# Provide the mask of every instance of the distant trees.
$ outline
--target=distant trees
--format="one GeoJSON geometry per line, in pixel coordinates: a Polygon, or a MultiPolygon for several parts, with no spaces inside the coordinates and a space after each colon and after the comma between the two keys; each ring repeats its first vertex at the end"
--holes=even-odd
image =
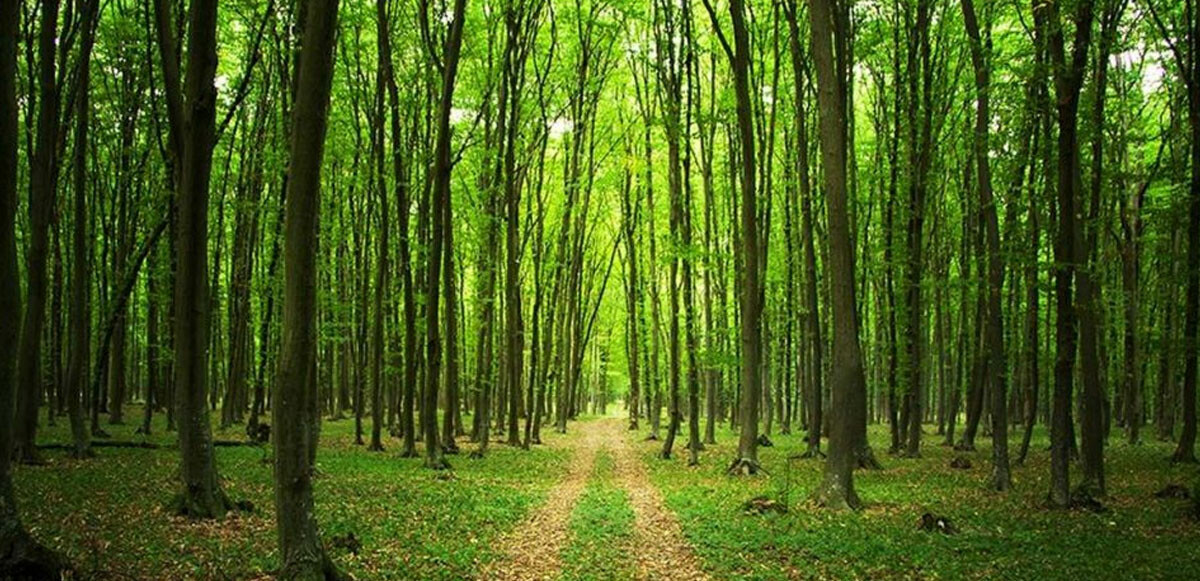
{"type": "Polygon", "coordinates": [[[1184,372],[1181,404],[1184,426],[1171,461],[1192,463],[1196,462],[1195,448],[1196,432],[1196,392],[1198,359],[1197,348],[1197,336],[1200,331],[1200,93],[1200,19],[1196,15],[1194,6],[1185,2],[1183,6],[1173,3],[1168,7],[1154,0],[1147,3],[1156,30],[1170,52],[1171,70],[1181,82],[1186,93],[1187,119],[1190,147],[1188,153],[1191,170],[1188,183],[1185,286],[1183,347],[1184,353],[1184,372]]]}

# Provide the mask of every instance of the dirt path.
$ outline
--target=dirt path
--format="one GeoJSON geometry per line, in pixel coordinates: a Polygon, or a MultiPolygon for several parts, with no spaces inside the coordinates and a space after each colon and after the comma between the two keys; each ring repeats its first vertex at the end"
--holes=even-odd
{"type": "MultiPolygon", "coordinates": [[[[599,422],[614,444],[615,476],[629,495],[631,507],[635,515],[634,532],[634,559],[637,563],[638,579],[695,581],[708,579],[691,547],[686,541],[677,518],[665,505],[660,490],[649,481],[646,467],[624,430],[624,421],[617,419],[606,419],[599,422]]],[[[683,445],[677,447],[677,454],[686,454],[683,445]]]]}
{"type": "Polygon", "coordinates": [[[573,454],[566,477],[552,489],[547,500],[514,530],[499,541],[504,557],[484,570],[481,577],[488,580],[538,581],[559,579],[562,571],[561,553],[570,541],[569,525],[572,512],[579,500],[593,471],[596,457],[601,450],[607,450],[613,455],[615,480],[626,493],[635,516],[630,558],[636,565],[636,578],[640,580],[707,580],[692,549],[685,540],[677,518],[665,506],[660,492],[649,480],[645,466],[626,433],[624,421],[615,417],[572,424],[580,435],[570,444],[573,454]]]}
{"type": "MultiPolygon", "coordinates": [[[[603,445],[600,433],[595,430],[581,429],[580,437],[576,441],[566,477],[551,490],[545,503],[539,507],[512,531],[499,540],[499,546],[503,548],[504,557],[488,566],[481,574],[482,580],[543,581],[558,579],[561,571],[561,552],[569,541],[569,522],[570,516],[581,495],[592,472],[597,452],[603,445]]],[[[549,438],[550,445],[564,445],[558,438],[549,438]]]]}

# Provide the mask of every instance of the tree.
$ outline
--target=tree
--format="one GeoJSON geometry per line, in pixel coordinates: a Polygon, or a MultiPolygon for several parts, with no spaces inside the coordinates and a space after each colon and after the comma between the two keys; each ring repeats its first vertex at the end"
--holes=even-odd
{"type": "MultiPolygon", "coordinates": [[[[68,357],[68,369],[65,377],[73,445],[72,455],[78,459],[93,455],[90,445],[91,434],[84,428],[83,405],[89,363],[90,335],[88,324],[90,316],[88,300],[89,292],[89,272],[87,222],[87,194],[89,179],[87,168],[90,116],[90,60],[95,38],[95,27],[99,17],[96,2],[90,1],[85,4],[84,22],[86,27],[80,54],[75,134],[74,132],[73,183],[74,242],[72,268],[70,330],[71,346],[68,357]]],[[[98,407],[98,402],[93,401],[93,407],[98,407]]]]}
{"type": "Polygon", "coordinates": [[[1186,88],[1190,145],[1189,151],[1191,171],[1189,179],[1187,245],[1183,348],[1185,353],[1183,390],[1182,397],[1183,427],[1171,462],[1195,463],[1196,417],[1196,393],[1198,358],[1197,339],[1200,328],[1200,89],[1200,22],[1191,3],[1183,3],[1183,14],[1162,14],[1162,8],[1156,8],[1154,0],[1146,3],[1160,35],[1169,48],[1175,73],[1186,88]]]}
{"type": "MultiPolygon", "coordinates": [[[[438,442],[436,414],[440,373],[441,342],[438,330],[438,292],[440,268],[444,267],[442,255],[446,229],[453,227],[448,223],[449,213],[444,210],[450,195],[450,181],[452,166],[450,115],[461,48],[466,0],[455,0],[439,65],[442,82],[436,120],[436,137],[432,175],[432,207],[433,215],[431,239],[428,256],[429,266],[426,281],[426,375],[422,393],[421,421],[425,443],[425,467],[435,469],[449,468],[438,442]]],[[[429,14],[423,10],[421,18],[428,19],[429,14]]]]}
{"type": "MultiPolygon", "coordinates": [[[[684,104],[685,71],[690,68],[691,54],[690,37],[686,32],[689,26],[690,12],[668,1],[655,2],[655,41],[658,77],[658,99],[663,108],[663,118],[668,146],[668,177],[670,204],[669,228],[671,237],[671,259],[668,282],[669,311],[668,338],[668,384],[669,396],[668,411],[669,419],[667,432],[660,454],[662,459],[670,459],[674,442],[681,424],[681,417],[679,385],[682,365],[679,326],[680,288],[679,271],[684,252],[683,239],[691,235],[682,233],[684,219],[683,196],[685,168],[681,156],[688,143],[682,141],[689,132],[684,126],[681,111],[684,104]]],[[[689,114],[691,90],[689,85],[688,94],[689,114]]]]}
{"type": "MultiPolygon", "coordinates": [[[[180,121],[171,125],[179,163],[177,198],[178,220],[176,240],[179,256],[175,285],[175,346],[174,381],[177,391],[182,490],[175,502],[175,508],[182,515],[197,519],[222,517],[231,505],[220,485],[215,463],[207,402],[208,372],[206,353],[210,328],[207,268],[208,204],[215,125],[216,89],[213,83],[217,64],[216,46],[217,2],[213,0],[196,0],[189,7],[188,57],[184,89],[184,101],[168,98],[169,102],[184,103],[174,117],[180,121]]],[[[163,37],[172,29],[170,13],[163,0],[158,0],[159,19],[167,32],[160,31],[160,44],[171,43],[163,37]]],[[[172,83],[172,75],[164,74],[168,93],[179,91],[172,83]]],[[[164,64],[171,60],[164,54],[164,64]]]]}
{"type": "MultiPolygon", "coordinates": [[[[56,71],[57,31],[60,4],[58,0],[49,0],[42,5],[38,38],[38,107],[36,139],[30,154],[30,183],[28,208],[30,228],[28,248],[26,254],[26,300],[16,363],[17,407],[14,419],[15,454],[20,462],[35,464],[41,462],[35,444],[42,372],[40,357],[47,291],[46,268],[49,227],[56,202],[58,146],[60,122],[60,88],[56,71]]],[[[69,45],[63,49],[69,51],[69,45]]]]}
{"type": "Polygon", "coordinates": [[[803,50],[805,40],[801,38],[797,4],[793,1],[784,4],[790,34],[789,47],[794,80],[797,186],[800,196],[800,234],[804,264],[804,341],[801,347],[808,363],[802,371],[806,392],[803,396],[808,414],[806,420],[807,428],[805,457],[820,457],[821,428],[823,421],[822,407],[823,347],[817,289],[817,269],[813,221],[811,184],[809,170],[809,149],[806,107],[806,85],[809,73],[803,50]]]}
{"type": "MultiPolygon", "coordinates": [[[[0,578],[56,578],[69,567],[60,555],[44,547],[30,536],[20,519],[12,479],[11,466],[15,404],[17,392],[16,375],[16,354],[21,328],[13,323],[0,326],[0,578]]],[[[12,320],[20,320],[21,303],[16,235],[16,222],[18,171],[17,42],[20,11],[19,2],[5,2],[0,7],[0,311],[8,313],[12,320]]],[[[43,10],[53,3],[48,1],[43,10]]]]}
{"type": "Polygon", "coordinates": [[[390,223],[388,212],[389,203],[385,177],[384,148],[384,95],[390,70],[390,53],[382,46],[388,42],[387,38],[390,33],[387,16],[387,1],[377,0],[376,5],[377,41],[380,45],[378,52],[379,63],[377,74],[375,101],[375,121],[371,130],[374,167],[376,176],[375,188],[378,199],[380,233],[377,242],[374,302],[373,306],[374,318],[371,343],[372,419],[371,440],[368,451],[384,451],[381,439],[383,419],[384,361],[385,354],[384,329],[388,317],[385,310],[384,295],[387,291],[390,247],[389,241],[390,223]]]}
{"type": "Polygon", "coordinates": [[[987,380],[992,398],[993,469],[990,486],[997,491],[1006,491],[1011,485],[1008,452],[1008,432],[1006,359],[1003,341],[1004,334],[1001,295],[1004,277],[1004,264],[1001,252],[996,202],[993,198],[989,139],[990,113],[990,57],[991,45],[990,22],[981,34],[973,0],[963,0],[962,7],[975,75],[976,97],[976,113],[974,137],[974,158],[978,174],[976,183],[985,231],[987,272],[985,289],[987,317],[984,333],[987,380]]]}
{"type": "Polygon", "coordinates": [[[833,325],[833,364],[829,449],[822,483],[813,495],[817,502],[827,507],[857,509],[862,505],[853,484],[853,470],[860,461],[861,451],[869,448],[862,431],[866,420],[866,387],[859,339],[854,274],[854,258],[848,214],[846,180],[846,40],[846,23],[841,15],[850,8],[832,0],[812,0],[809,10],[813,61],[817,76],[818,115],[821,153],[828,196],[827,205],[833,325]]]}
{"type": "Polygon", "coordinates": [[[1071,429],[1069,414],[1077,345],[1077,329],[1076,306],[1072,299],[1078,239],[1076,216],[1077,193],[1081,182],[1078,146],[1078,113],[1079,99],[1092,31],[1094,0],[1078,0],[1073,17],[1075,32],[1070,54],[1066,53],[1063,28],[1057,4],[1033,4],[1033,11],[1038,34],[1046,44],[1053,76],[1058,129],[1057,196],[1058,229],[1055,241],[1056,338],[1058,347],[1056,352],[1051,429],[1051,485],[1048,503],[1054,507],[1067,507],[1070,503],[1068,463],[1071,429]]]}
{"type": "Polygon", "coordinates": [[[300,17],[301,39],[296,75],[296,100],[293,108],[285,234],[285,272],[283,334],[273,408],[277,529],[282,561],[279,578],[292,580],[322,579],[329,581],[343,578],[326,555],[320,541],[313,512],[312,479],[320,426],[320,411],[317,394],[316,245],[322,166],[333,65],[333,49],[338,7],[338,0],[307,0],[300,17]]]}
{"type": "Polygon", "coordinates": [[[740,411],[741,430],[737,455],[727,472],[734,473],[755,474],[760,468],[757,456],[759,407],[762,388],[762,310],[763,295],[761,274],[759,269],[760,239],[758,232],[758,214],[756,196],[756,164],[754,130],[750,92],[750,41],[746,23],[745,6],[743,0],[731,0],[729,8],[733,38],[732,47],[723,32],[711,4],[705,0],[705,6],[733,71],[740,158],[741,220],[741,286],[739,294],[741,317],[741,381],[742,385],[740,411]]]}

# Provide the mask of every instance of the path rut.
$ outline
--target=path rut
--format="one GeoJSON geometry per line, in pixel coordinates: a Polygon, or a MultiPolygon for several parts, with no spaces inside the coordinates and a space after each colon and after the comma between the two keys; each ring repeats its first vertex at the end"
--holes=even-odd
{"type": "Polygon", "coordinates": [[[546,502],[498,542],[503,556],[484,570],[480,578],[490,580],[541,581],[558,579],[562,573],[562,551],[571,541],[569,526],[571,515],[591,477],[598,452],[607,449],[614,459],[614,480],[626,493],[635,516],[632,544],[626,548],[636,566],[635,580],[708,580],[693,551],[686,541],[677,518],[665,505],[660,491],[650,482],[646,468],[625,430],[624,420],[617,418],[604,418],[573,424],[579,435],[570,444],[572,456],[566,475],[550,492],[546,502]]]}

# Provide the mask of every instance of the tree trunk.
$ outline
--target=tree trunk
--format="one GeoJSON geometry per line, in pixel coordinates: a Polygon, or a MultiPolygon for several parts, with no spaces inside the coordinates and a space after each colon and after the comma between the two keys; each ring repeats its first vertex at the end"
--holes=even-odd
{"type": "Polygon", "coordinates": [[[993,445],[993,468],[990,485],[996,491],[1006,491],[1011,485],[1008,451],[1007,379],[1007,360],[1003,341],[1004,335],[1001,297],[1005,268],[1001,253],[997,209],[992,189],[989,140],[990,116],[990,22],[986,25],[989,45],[985,46],[975,12],[973,0],[963,0],[962,7],[967,33],[970,39],[971,58],[975,74],[976,98],[976,116],[974,138],[974,153],[978,174],[977,186],[982,217],[985,228],[987,273],[985,290],[987,319],[984,332],[987,382],[990,389],[993,445]]]}
{"type": "Polygon", "coordinates": [[[1184,333],[1183,347],[1185,355],[1182,403],[1183,427],[1174,453],[1172,457],[1173,462],[1196,463],[1195,442],[1197,433],[1196,418],[1196,392],[1198,359],[1197,348],[1197,335],[1200,328],[1200,97],[1197,93],[1200,82],[1200,20],[1193,16],[1191,20],[1193,28],[1186,34],[1189,56],[1187,60],[1177,57],[1180,76],[1184,78],[1188,93],[1191,170],[1188,201],[1187,255],[1184,333]],[[1185,62],[1191,63],[1191,71],[1184,69],[1185,62]]]}
{"type": "MultiPolygon", "coordinates": [[[[1109,52],[1125,2],[1107,2],[1101,14],[1100,37],[1097,48],[1094,85],[1095,97],[1092,122],[1096,132],[1092,146],[1092,161],[1090,207],[1086,210],[1084,224],[1076,226],[1076,263],[1081,266],[1077,273],[1077,309],[1079,324],[1079,343],[1080,374],[1083,386],[1082,397],[1081,442],[1083,476],[1079,489],[1082,494],[1090,496],[1104,496],[1106,491],[1104,457],[1106,398],[1100,376],[1102,364],[1099,344],[1103,341],[1100,321],[1102,305],[1095,253],[1099,237],[1099,220],[1101,190],[1103,186],[1103,133],[1109,52]]],[[[1079,213],[1085,212],[1081,206],[1079,213]]]]}
{"type": "Polygon", "coordinates": [[[313,474],[320,424],[317,378],[317,272],[316,267],[322,162],[333,67],[332,55],[337,20],[338,0],[308,0],[300,23],[302,40],[296,75],[296,99],[292,114],[293,130],[289,147],[289,173],[285,233],[285,268],[282,342],[272,410],[275,428],[274,447],[275,504],[281,560],[279,578],[301,580],[334,580],[343,578],[323,550],[314,515],[313,474]]]}
{"type": "MultiPolygon", "coordinates": [[[[732,0],[729,7],[733,32],[733,46],[724,45],[733,70],[740,159],[741,229],[741,255],[740,300],[741,376],[740,433],[737,455],[729,472],[753,474],[761,468],[757,457],[759,408],[762,389],[762,281],[759,269],[760,239],[758,232],[758,216],[756,190],[756,162],[752,98],[750,94],[750,42],[743,0],[732,0]]],[[[710,10],[710,16],[716,21],[715,13],[710,10]]]]}
{"type": "MultiPolygon", "coordinates": [[[[381,438],[384,419],[383,408],[385,340],[384,327],[389,318],[385,310],[384,294],[388,291],[388,260],[390,252],[389,234],[391,227],[388,211],[389,204],[385,177],[384,148],[384,94],[386,89],[388,64],[381,61],[390,55],[382,47],[377,52],[380,60],[377,73],[375,101],[375,122],[372,128],[373,167],[375,174],[375,187],[378,200],[380,232],[377,241],[375,289],[373,304],[374,317],[371,342],[372,420],[371,440],[368,451],[384,451],[381,438]]],[[[377,42],[382,45],[390,33],[387,17],[387,3],[379,0],[376,5],[377,42]]]]}
{"type": "Polygon", "coordinates": [[[436,136],[431,193],[432,229],[428,257],[429,264],[426,285],[426,373],[422,396],[421,421],[425,443],[425,467],[435,469],[449,468],[440,446],[436,418],[442,346],[438,329],[439,277],[446,229],[453,227],[448,221],[449,215],[445,208],[451,194],[450,180],[453,161],[450,140],[450,115],[461,46],[465,6],[465,0],[455,0],[452,20],[449,24],[444,47],[441,90],[436,122],[436,136]]]}
{"type": "Polygon", "coordinates": [[[1077,193],[1081,181],[1078,145],[1078,103],[1093,20],[1093,0],[1083,0],[1077,4],[1074,18],[1075,36],[1069,63],[1064,46],[1063,32],[1057,5],[1036,5],[1034,9],[1039,38],[1045,42],[1050,56],[1056,92],[1056,108],[1058,125],[1057,204],[1058,230],[1055,243],[1056,325],[1057,346],[1051,428],[1051,484],[1048,502],[1053,507],[1062,508],[1071,505],[1068,462],[1073,435],[1070,420],[1070,405],[1077,344],[1076,307],[1072,299],[1078,239],[1076,216],[1077,193]]]}
{"type": "MultiPolygon", "coordinates": [[[[0,6],[0,310],[14,321],[20,320],[22,305],[17,252],[16,229],[19,135],[17,116],[17,45],[20,2],[7,2],[0,6]]],[[[32,539],[19,518],[11,473],[11,457],[16,396],[16,357],[21,329],[17,324],[0,324],[0,577],[47,579],[58,578],[69,566],[59,555],[47,549],[32,539]]],[[[42,5],[43,14],[57,11],[57,2],[49,1],[42,5]]],[[[49,31],[50,45],[54,39],[53,31],[49,31]]]]}
{"type": "Polygon", "coordinates": [[[42,371],[40,352],[45,315],[46,287],[46,258],[48,247],[48,231],[56,203],[57,181],[57,157],[60,122],[60,98],[55,67],[57,47],[59,0],[48,0],[41,5],[40,31],[38,38],[38,113],[35,142],[30,157],[29,224],[26,263],[25,307],[20,341],[17,347],[16,372],[17,405],[14,420],[14,456],[19,463],[41,463],[35,446],[42,371]]]}
{"type": "Polygon", "coordinates": [[[213,452],[207,400],[207,357],[210,308],[207,269],[208,202],[215,123],[216,91],[213,82],[217,63],[216,44],[217,2],[213,0],[197,0],[190,5],[187,71],[185,85],[186,107],[180,143],[182,161],[178,194],[178,221],[177,240],[179,259],[175,288],[175,383],[177,394],[182,491],[176,502],[177,512],[192,519],[221,517],[229,508],[229,502],[219,484],[213,452]]]}
{"type": "Polygon", "coordinates": [[[827,208],[833,325],[833,366],[829,453],[826,460],[823,482],[813,494],[818,503],[827,507],[857,509],[862,505],[853,485],[853,469],[870,450],[863,431],[866,419],[866,387],[859,339],[854,274],[854,258],[849,220],[846,177],[846,112],[845,49],[847,30],[838,10],[846,9],[833,0],[812,0],[810,8],[813,59],[816,71],[822,158],[828,195],[827,208]]]}

